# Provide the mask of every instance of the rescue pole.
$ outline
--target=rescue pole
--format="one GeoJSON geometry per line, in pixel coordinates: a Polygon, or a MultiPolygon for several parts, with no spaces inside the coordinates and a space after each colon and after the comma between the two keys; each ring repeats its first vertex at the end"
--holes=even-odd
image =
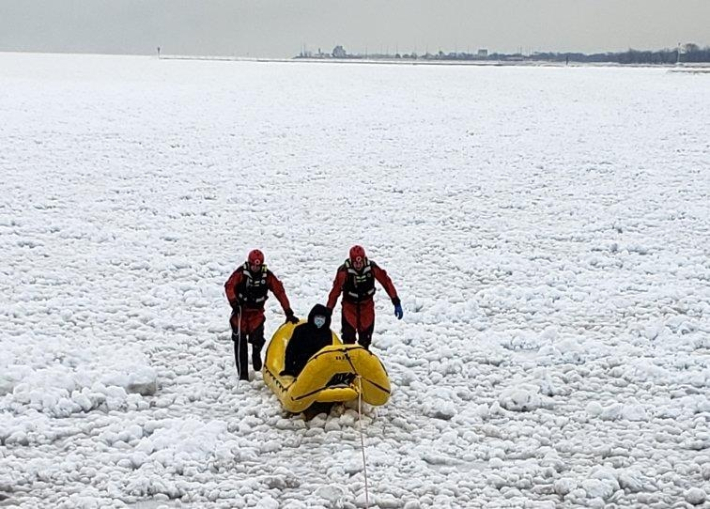
{"type": "MultiPolygon", "coordinates": [[[[238,377],[241,378],[241,368],[242,370],[241,361],[241,352],[242,344],[241,327],[242,311],[242,307],[240,304],[238,315],[238,326],[237,349],[237,359],[236,361],[237,365],[238,377]]],[[[247,373],[248,375],[248,368],[247,373]]]]}

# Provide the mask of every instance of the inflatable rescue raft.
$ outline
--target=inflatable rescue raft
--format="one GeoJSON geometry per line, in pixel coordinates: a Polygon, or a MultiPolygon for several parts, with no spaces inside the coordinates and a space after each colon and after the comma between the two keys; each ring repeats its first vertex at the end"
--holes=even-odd
{"type": "Polygon", "coordinates": [[[315,403],[345,402],[357,399],[362,391],[362,400],[371,405],[377,406],[385,404],[389,400],[391,390],[388,375],[383,365],[377,356],[359,345],[344,345],[336,334],[332,332],[332,345],[326,346],[312,356],[297,377],[284,374],[286,348],[296,325],[286,322],[274,334],[267,348],[264,364],[262,369],[264,381],[276,395],[286,410],[293,413],[300,413],[315,403]]]}

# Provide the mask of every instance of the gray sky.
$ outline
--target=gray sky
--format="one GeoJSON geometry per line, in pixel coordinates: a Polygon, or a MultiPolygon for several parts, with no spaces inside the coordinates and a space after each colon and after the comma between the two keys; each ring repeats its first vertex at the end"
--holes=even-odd
{"type": "Polygon", "coordinates": [[[710,0],[0,0],[0,51],[123,53],[153,54],[159,45],[165,54],[226,55],[272,57],[289,57],[298,53],[305,43],[308,50],[330,50],[340,43],[350,53],[379,52],[472,51],[482,48],[501,52],[568,51],[597,52],[636,49],[674,48],[679,43],[694,42],[702,46],[710,45],[710,0]]]}

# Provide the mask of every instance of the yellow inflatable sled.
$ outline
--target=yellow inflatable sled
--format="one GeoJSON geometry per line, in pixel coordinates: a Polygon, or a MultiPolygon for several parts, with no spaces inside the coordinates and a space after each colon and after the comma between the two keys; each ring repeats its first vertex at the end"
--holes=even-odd
{"type": "Polygon", "coordinates": [[[293,413],[303,412],[314,403],[323,403],[344,402],[357,399],[362,389],[362,400],[371,405],[377,406],[385,404],[390,396],[390,384],[386,370],[377,356],[359,345],[344,345],[335,333],[332,333],[332,345],[324,347],[311,357],[298,376],[281,375],[285,365],[285,353],[287,345],[297,324],[285,323],[275,333],[267,348],[264,365],[262,369],[264,381],[276,395],[286,410],[293,413]]]}

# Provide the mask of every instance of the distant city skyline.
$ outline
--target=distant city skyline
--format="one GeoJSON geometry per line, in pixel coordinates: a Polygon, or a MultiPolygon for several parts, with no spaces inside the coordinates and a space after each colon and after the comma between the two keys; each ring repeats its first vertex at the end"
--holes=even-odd
{"type": "Polygon", "coordinates": [[[625,50],[674,48],[680,43],[710,44],[710,1],[706,0],[497,0],[312,0],[303,3],[292,0],[110,0],[0,0],[0,51],[68,52],[154,54],[160,46],[164,54],[215,55],[290,58],[304,50],[330,52],[339,44],[349,53],[474,52],[482,48],[501,53],[568,52],[594,53],[625,50]]]}

